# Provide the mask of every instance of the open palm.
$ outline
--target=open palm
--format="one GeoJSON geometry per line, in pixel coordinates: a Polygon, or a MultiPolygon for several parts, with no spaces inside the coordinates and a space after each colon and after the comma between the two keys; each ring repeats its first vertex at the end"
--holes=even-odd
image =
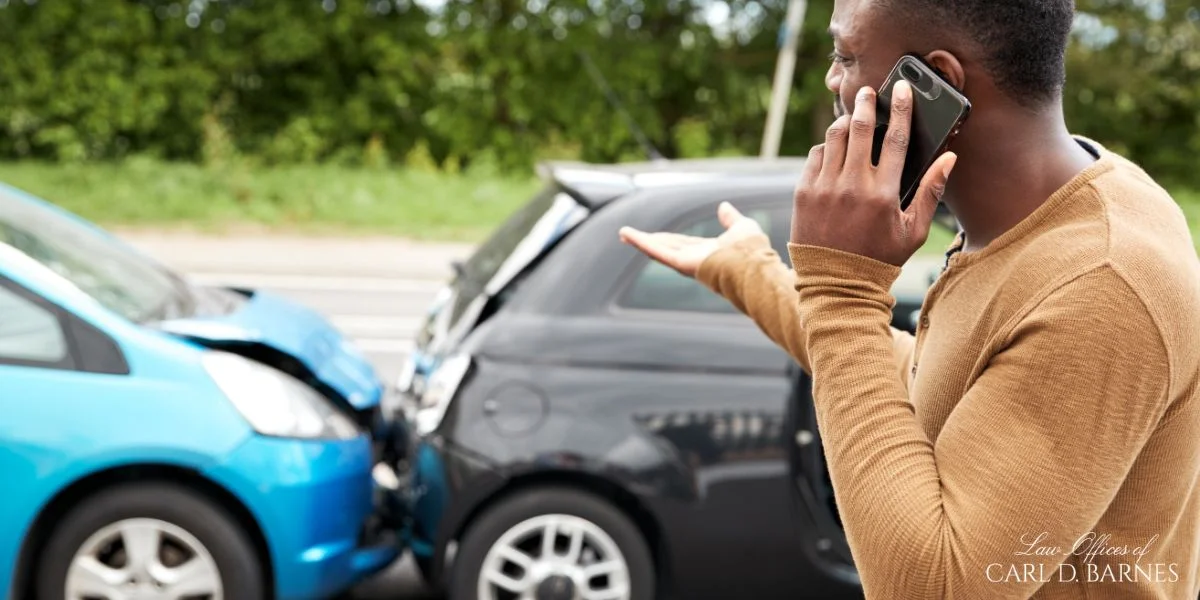
{"type": "Polygon", "coordinates": [[[701,263],[718,249],[752,237],[764,234],[759,224],[754,220],[744,216],[728,202],[723,202],[718,209],[718,220],[727,231],[716,237],[707,238],[667,232],[648,233],[629,227],[622,228],[619,233],[621,241],[636,248],[651,258],[689,277],[694,277],[701,263]]]}

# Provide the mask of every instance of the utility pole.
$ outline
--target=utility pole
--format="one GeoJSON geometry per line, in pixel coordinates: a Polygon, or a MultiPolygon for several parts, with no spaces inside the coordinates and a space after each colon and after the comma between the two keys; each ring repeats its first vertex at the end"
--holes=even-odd
{"type": "Polygon", "coordinates": [[[762,145],[761,154],[762,158],[777,158],[788,104],[790,96],[797,52],[801,37],[801,33],[807,6],[807,0],[790,0],[785,18],[784,37],[777,61],[769,110],[762,145]]]}

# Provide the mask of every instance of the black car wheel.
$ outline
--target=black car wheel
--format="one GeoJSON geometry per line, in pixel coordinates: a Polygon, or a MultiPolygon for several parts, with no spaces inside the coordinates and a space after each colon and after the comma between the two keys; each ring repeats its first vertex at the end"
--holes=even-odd
{"type": "Polygon", "coordinates": [[[636,526],[620,510],[593,495],[566,488],[538,488],[515,494],[498,502],[471,524],[460,544],[454,563],[450,594],[453,600],[562,600],[603,598],[614,600],[649,600],[654,596],[655,576],[649,547],[636,526]]]}
{"type": "Polygon", "coordinates": [[[178,486],[163,484],[132,484],[106,490],[79,503],[53,530],[38,563],[36,586],[38,600],[56,600],[99,597],[166,597],[223,600],[262,600],[265,588],[259,557],[243,532],[224,510],[178,486]]]}

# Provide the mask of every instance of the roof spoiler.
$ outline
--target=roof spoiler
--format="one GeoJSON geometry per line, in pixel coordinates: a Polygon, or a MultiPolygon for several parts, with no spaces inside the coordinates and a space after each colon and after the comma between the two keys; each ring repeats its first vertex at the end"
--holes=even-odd
{"type": "Polygon", "coordinates": [[[590,210],[595,210],[612,200],[636,190],[632,175],[602,170],[586,163],[559,161],[545,161],[537,164],[537,173],[543,181],[557,185],[590,210]]]}

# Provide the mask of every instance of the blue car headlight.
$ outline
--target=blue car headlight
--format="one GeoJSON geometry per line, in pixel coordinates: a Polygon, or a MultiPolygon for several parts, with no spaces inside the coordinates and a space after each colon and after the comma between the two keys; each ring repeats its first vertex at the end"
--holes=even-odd
{"type": "Polygon", "coordinates": [[[206,351],[202,359],[205,369],[227,398],[258,433],[266,436],[308,439],[352,439],[362,433],[357,425],[348,417],[337,410],[330,400],[289,374],[235,354],[217,351],[206,351]]]}

